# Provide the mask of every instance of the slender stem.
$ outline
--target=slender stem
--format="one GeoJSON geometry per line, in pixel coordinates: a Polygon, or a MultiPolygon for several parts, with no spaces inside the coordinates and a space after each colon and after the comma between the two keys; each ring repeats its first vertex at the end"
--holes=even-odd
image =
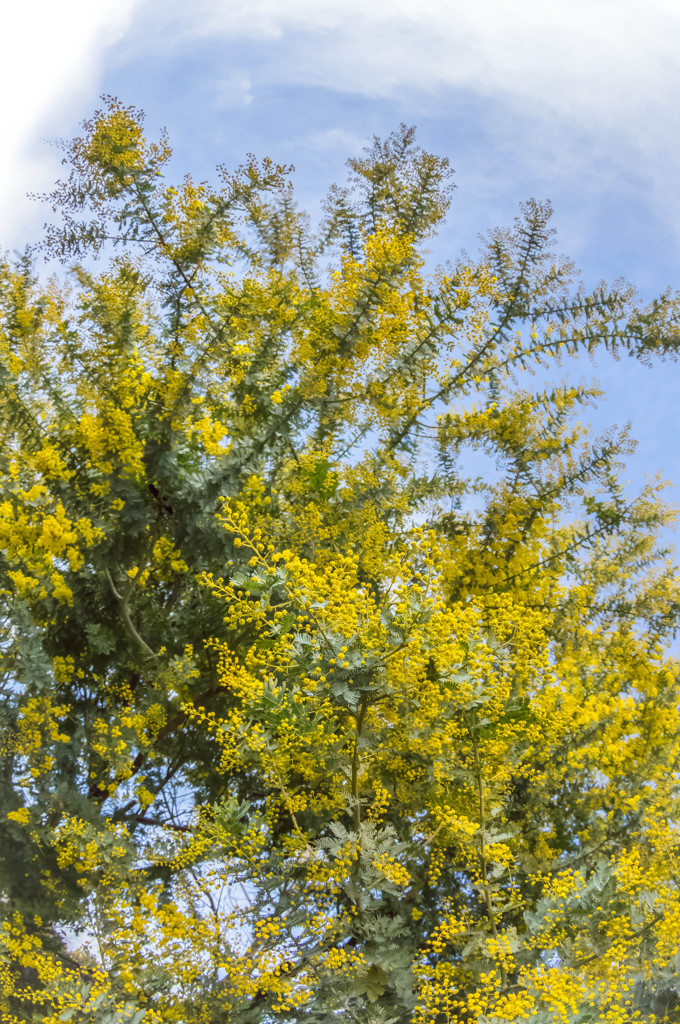
{"type": "MultiPolygon", "coordinates": [[[[638,929],[631,933],[633,937],[638,938],[646,934],[654,928],[654,926],[664,919],[665,915],[665,911],[656,911],[651,919],[638,929]]],[[[604,951],[594,953],[589,956],[576,961],[574,967],[579,968],[595,961],[611,950],[615,943],[611,943],[604,951]]]]}
{"type": "Polygon", "coordinates": [[[107,968],[107,961],[104,950],[101,943],[101,932],[97,921],[94,915],[92,906],[91,905],[87,907],[87,914],[89,918],[91,926],[93,930],[99,956],[101,966],[106,970],[107,968]]]}
{"type": "Polygon", "coordinates": [[[361,812],[359,796],[359,781],[358,777],[359,765],[359,742],[361,737],[365,717],[368,707],[368,698],[364,697],[362,701],[360,711],[356,721],[356,729],[352,762],[352,795],[354,803],[354,810],[355,826],[358,834],[361,826],[361,812]]]}
{"type": "MultiPolygon", "coordinates": [[[[478,746],[468,722],[468,727],[473,743],[478,789],[480,828],[480,865],[483,889],[486,907],[491,930],[494,939],[498,940],[498,932],[490,887],[489,888],[486,843],[485,779],[484,780],[478,746]]],[[[501,962],[499,968],[502,990],[507,989],[507,973],[504,966],[501,962]]]]}
{"type": "MultiPolygon", "coordinates": [[[[359,713],[356,719],[356,728],[352,764],[351,784],[354,807],[354,819],[357,836],[357,856],[352,871],[352,879],[356,884],[361,868],[361,847],[360,843],[361,815],[359,784],[359,743],[362,733],[365,717],[369,704],[368,695],[365,695],[362,700],[359,713]]],[[[363,921],[364,916],[362,902],[358,891],[356,891],[356,908],[359,920],[363,921]]]]}
{"type": "Polygon", "coordinates": [[[119,593],[114,584],[108,567],[106,567],[105,572],[113,594],[119,602],[125,623],[131,635],[149,656],[156,659],[157,655],[140,635],[132,622],[129,611],[128,602],[132,587],[129,587],[124,597],[119,593]]]}

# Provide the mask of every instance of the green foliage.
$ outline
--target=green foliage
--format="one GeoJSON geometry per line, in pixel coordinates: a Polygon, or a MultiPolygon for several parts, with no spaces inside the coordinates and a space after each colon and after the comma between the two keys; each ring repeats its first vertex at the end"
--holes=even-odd
{"type": "Polygon", "coordinates": [[[669,294],[642,308],[629,286],[579,288],[571,264],[554,256],[549,206],[529,201],[511,230],[491,232],[479,259],[424,272],[423,244],[442,223],[452,196],[448,163],[419,149],[405,127],[349,163],[348,185],[331,189],[317,231],[295,205],[286,168],[253,161],[209,184],[166,185],[167,141],[145,142],[140,114],[111,100],[64,149],[70,175],[48,197],[58,218],[46,228],[43,249],[69,266],[65,280],[39,281],[29,259],[0,268],[0,595],[4,638],[0,652],[0,895],[3,914],[0,1019],[9,1022],[258,1024],[339,1019],[383,1024],[628,1022],[679,1019],[678,665],[667,652],[678,625],[677,571],[657,538],[674,517],[654,484],[631,498],[620,483],[621,461],[632,449],[625,432],[594,439],[576,421],[598,390],[566,383],[530,389],[524,373],[601,349],[646,360],[678,352],[677,300],[669,294]],[[468,479],[462,454],[471,447],[496,459],[498,481],[468,479]]]}

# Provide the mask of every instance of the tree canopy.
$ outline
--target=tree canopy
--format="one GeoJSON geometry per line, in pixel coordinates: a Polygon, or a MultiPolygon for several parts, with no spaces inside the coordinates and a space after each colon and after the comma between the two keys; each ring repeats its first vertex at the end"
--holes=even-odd
{"type": "Polygon", "coordinates": [[[550,205],[527,201],[513,227],[488,234],[478,256],[429,270],[425,246],[446,216],[453,189],[448,161],[420,150],[406,126],[349,162],[347,183],[330,189],[318,226],[295,206],[288,168],[250,158],[234,172],[219,167],[217,183],[167,183],[168,140],[146,141],[140,112],[111,99],[65,147],[66,174],[48,198],[55,214],[40,248],[69,269],[41,280],[35,254],[3,262],[0,271],[0,598],[2,609],[0,740],[0,1020],[85,1024],[256,1024],[343,1021],[407,1024],[555,1024],[679,1020],[680,896],[678,661],[670,652],[680,613],[677,570],[661,540],[674,515],[656,482],[631,497],[621,481],[622,461],[632,448],[625,430],[596,438],[580,422],[598,389],[551,378],[568,357],[603,350],[645,361],[678,353],[678,301],[669,292],[645,307],[625,284],[585,291],[570,263],[555,254],[550,205]],[[476,478],[466,469],[475,450],[496,461],[496,473],[476,478]]]}

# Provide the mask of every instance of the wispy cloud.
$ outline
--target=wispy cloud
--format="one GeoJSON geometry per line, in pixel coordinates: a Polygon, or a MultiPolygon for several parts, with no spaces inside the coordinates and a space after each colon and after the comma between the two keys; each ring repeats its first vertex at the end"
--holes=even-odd
{"type": "MultiPolygon", "coordinates": [[[[647,0],[643,8],[637,0],[467,0],[317,0],[200,0],[190,8],[175,3],[166,23],[185,39],[219,35],[277,44],[270,67],[272,75],[379,96],[402,94],[405,89],[434,94],[449,86],[469,87],[483,93],[514,97],[537,108],[588,117],[606,125],[612,118],[632,120],[646,110],[669,111],[677,106],[673,90],[679,83],[680,6],[673,0],[647,0]]],[[[168,1],[150,0],[145,9],[162,20],[168,1]]]]}
{"type": "Polygon", "coordinates": [[[305,137],[304,142],[309,149],[320,151],[335,151],[347,156],[358,153],[370,143],[370,139],[338,127],[312,133],[305,137]]]}
{"type": "Polygon", "coordinates": [[[217,110],[224,110],[235,107],[247,106],[251,104],[253,99],[252,82],[248,76],[237,72],[233,72],[216,81],[214,92],[214,105],[217,110]]]}
{"type": "Polygon", "coordinates": [[[473,99],[494,107],[499,123],[498,140],[519,163],[530,160],[538,176],[564,181],[599,165],[601,175],[612,174],[625,185],[626,175],[637,176],[648,193],[647,200],[680,228],[680,195],[675,184],[680,165],[678,94],[680,90],[680,4],[672,0],[556,0],[334,0],[197,0],[189,6],[178,0],[144,0],[139,13],[153,33],[139,31],[129,45],[163,47],[168,55],[220,39],[258,53],[257,88],[297,85],[318,87],[379,100],[407,102],[411,111],[446,118],[452,104],[473,99]],[[504,131],[503,116],[512,121],[511,131],[504,131]]]}
{"type": "MultiPolygon", "coordinates": [[[[212,110],[248,109],[259,89],[306,86],[407,105],[415,120],[426,114],[446,120],[453,104],[481,102],[494,111],[495,158],[506,152],[509,164],[529,168],[535,179],[562,182],[581,178],[584,196],[605,188],[607,175],[626,191],[626,178],[635,178],[646,191],[646,200],[680,229],[680,195],[675,184],[680,167],[677,96],[680,91],[680,4],[671,0],[565,0],[315,0],[105,0],[69,0],[51,5],[30,1],[14,5],[4,37],[3,95],[16,94],[16,103],[4,103],[0,126],[7,156],[0,174],[0,225],[4,232],[16,221],[15,199],[46,175],[46,152],[37,146],[38,137],[73,128],[74,97],[92,93],[107,44],[118,38],[118,66],[141,64],[149,57],[170,64],[189,53],[223,41],[237,60],[236,68],[199,87],[212,96],[212,110]]],[[[332,123],[327,132],[309,140],[310,148],[334,148],[332,123]]],[[[93,105],[80,103],[77,114],[93,105]]],[[[354,138],[346,149],[356,151],[354,138]]]]}

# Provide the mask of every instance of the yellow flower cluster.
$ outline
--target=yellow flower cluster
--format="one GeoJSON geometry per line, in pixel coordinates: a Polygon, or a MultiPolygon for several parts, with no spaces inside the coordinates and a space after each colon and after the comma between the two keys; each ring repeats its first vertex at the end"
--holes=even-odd
{"type": "MultiPolygon", "coordinates": [[[[11,711],[0,744],[14,791],[5,822],[51,907],[87,930],[89,948],[62,962],[41,941],[41,922],[13,918],[1,935],[0,1018],[16,998],[35,1019],[163,1022],[318,1016],[317,993],[326,993],[329,1019],[345,1019],[358,999],[412,1024],[567,1024],[585,1012],[602,1024],[637,1022],[642,989],[670,978],[680,955],[678,662],[665,650],[680,607],[676,570],[656,554],[656,533],[673,519],[653,486],[631,501],[615,481],[616,460],[629,450],[625,435],[596,442],[574,419],[598,389],[561,385],[541,395],[521,389],[513,372],[589,344],[598,333],[609,346],[624,337],[619,297],[564,300],[565,265],[530,253],[548,233],[535,205],[534,229],[492,236],[487,260],[426,274],[422,242],[445,208],[441,161],[409,149],[408,132],[353,163],[355,193],[334,190],[329,199],[328,266],[289,198],[285,168],[250,160],[234,175],[221,168],[219,188],[187,179],[175,188],[157,180],[170,149],[144,141],[141,114],[112,100],[67,150],[74,176],[54,193],[67,212],[66,227],[49,229],[48,245],[79,256],[70,286],[35,284],[29,273],[0,265],[0,407],[4,420],[0,542],[8,632],[0,656],[11,711]],[[499,465],[495,480],[464,480],[463,456],[471,447],[499,465]],[[102,274],[86,268],[113,229],[123,242],[102,274]],[[513,256],[527,244],[519,280],[513,256]]],[[[634,346],[652,321],[674,340],[676,309],[669,298],[664,315],[631,313],[634,346]]]]}

